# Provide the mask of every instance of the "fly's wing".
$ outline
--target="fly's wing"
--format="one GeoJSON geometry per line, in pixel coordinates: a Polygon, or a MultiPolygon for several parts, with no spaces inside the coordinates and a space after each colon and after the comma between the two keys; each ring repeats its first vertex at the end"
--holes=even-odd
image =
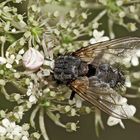
{"type": "Polygon", "coordinates": [[[107,59],[109,63],[113,63],[115,59],[116,62],[117,60],[122,62],[123,59],[127,57],[129,57],[136,53],[137,50],[140,50],[140,38],[138,37],[127,37],[129,38],[124,38],[116,39],[99,43],[98,43],[84,47],[80,49],[73,53],[71,54],[78,57],[82,60],[88,63],[91,63],[95,60],[94,59],[98,58],[100,61],[104,61],[104,59],[107,59]]]}
{"type": "Polygon", "coordinates": [[[112,116],[116,118],[125,119],[127,119],[133,116],[134,115],[134,111],[131,108],[127,103],[127,102],[126,98],[124,98],[120,95],[114,90],[106,83],[99,81],[99,79],[95,76],[93,76],[89,78],[87,77],[81,77],[71,83],[71,88],[80,96],[85,100],[87,101],[101,110],[112,116]]]}

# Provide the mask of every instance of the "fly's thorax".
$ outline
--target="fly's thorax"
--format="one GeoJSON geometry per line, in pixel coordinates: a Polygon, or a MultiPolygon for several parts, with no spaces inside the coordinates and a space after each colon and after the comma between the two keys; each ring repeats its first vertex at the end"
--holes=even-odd
{"type": "Polygon", "coordinates": [[[78,58],[70,55],[63,55],[65,56],[60,56],[55,60],[54,73],[54,77],[55,79],[64,83],[67,83],[74,80],[80,76],[82,76],[86,75],[87,71],[88,71],[88,67],[86,63],[82,61],[80,61],[82,60],[78,58]]]}

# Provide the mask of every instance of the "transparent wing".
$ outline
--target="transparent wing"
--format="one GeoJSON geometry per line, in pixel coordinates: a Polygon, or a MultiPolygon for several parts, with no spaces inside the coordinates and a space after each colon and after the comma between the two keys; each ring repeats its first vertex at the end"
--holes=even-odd
{"type": "Polygon", "coordinates": [[[80,58],[84,61],[88,63],[91,63],[95,60],[93,59],[97,59],[101,61],[107,60],[109,64],[110,63],[113,63],[115,59],[115,61],[121,61],[122,63],[122,59],[126,58],[127,57],[133,56],[136,52],[138,50],[140,50],[140,38],[138,37],[127,37],[129,38],[124,38],[116,39],[99,43],[98,43],[84,47],[78,50],[72,54],[72,55],[76,56],[80,58]]]}
{"type": "Polygon", "coordinates": [[[126,98],[124,98],[120,95],[107,84],[103,82],[99,81],[99,80],[97,77],[93,76],[89,78],[87,77],[81,77],[73,82],[71,84],[71,88],[80,96],[84,99],[92,104],[101,110],[114,117],[122,119],[126,119],[132,117],[134,113],[133,112],[127,103],[127,102],[126,98]]]}

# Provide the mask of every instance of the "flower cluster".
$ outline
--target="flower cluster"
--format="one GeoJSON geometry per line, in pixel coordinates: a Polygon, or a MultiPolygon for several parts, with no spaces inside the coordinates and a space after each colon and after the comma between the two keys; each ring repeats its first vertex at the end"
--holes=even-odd
{"type": "MultiPolygon", "coordinates": [[[[106,41],[120,36],[120,33],[115,29],[120,25],[126,34],[126,35],[130,32],[137,33],[140,21],[140,4],[134,1],[128,0],[127,1],[121,0],[98,0],[94,2],[86,0],[75,1],[61,0],[41,0],[36,3],[32,0],[30,0],[27,5],[26,0],[6,0],[0,3],[0,47],[1,45],[0,54],[0,82],[1,96],[6,98],[0,102],[4,105],[7,101],[9,104],[9,108],[2,106],[0,109],[0,139],[9,139],[26,140],[31,139],[35,140],[40,138],[42,139],[49,140],[45,124],[46,115],[57,125],[64,128],[69,132],[77,131],[79,127],[79,121],[71,121],[65,123],[61,122],[61,117],[64,115],[72,118],[73,117],[91,113],[95,113],[95,130],[98,136],[98,127],[104,128],[100,111],[96,108],[84,104],[84,100],[76,95],[73,100],[69,100],[71,90],[67,86],[59,84],[54,80],[53,71],[55,58],[60,54],[64,54],[68,52],[72,52],[82,47],[96,43],[106,41]],[[23,116],[29,111],[31,112],[30,121],[27,119],[27,123],[23,122],[23,116]],[[22,7],[26,5],[22,12],[15,5],[22,7]],[[13,105],[12,110],[11,109],[11,104],[13,105]],[[38,133],[39,130],[42,136],[38,133]],[[37,122],[34,120],[40,120],[37,122]]],[[[140,73],[137,69],[139,65],[140,50],[132,52],[131,56],[126,53],[126,57],[122,60],[118,57],[118,60],[116,57],[115,63],[121,64],[118,62],[122,61],[121,66],[125,68],[128,72],[125,83],[126,88],[134,90],[134,94],[126,93],[122,91],[118,91],[119,97],[121,98],[116,99],[118,104],[123,108],[129,118],[133,118],[134,121],[140,122],[137,118],[133,117],[137,109],[132,105],[128,105],[126,97],[139,98],[140,94],[139,84],[140,80],[140,73]]],[[[120,124],[123,129],[125,127],[121,119],[114,118],[110,115],[106,123],[110,126],[120,124]]],[[[106,58],[110,60],[111,64],[114,64],[114,61],[109,54],[106,58]]]]}
{"type": "Polygon", "coordinates": [[[0,126],[0,135],[1,139],[2,137],[7,139],[11,139],[12,140],[12,139],[23,140],[28,140],[29,136],[28,129],[29,127],[25,124],[22,126],[16,125],[16,123],[14,122],[12,122],[6,118],[1,121],[2,124],[0,126]]]}

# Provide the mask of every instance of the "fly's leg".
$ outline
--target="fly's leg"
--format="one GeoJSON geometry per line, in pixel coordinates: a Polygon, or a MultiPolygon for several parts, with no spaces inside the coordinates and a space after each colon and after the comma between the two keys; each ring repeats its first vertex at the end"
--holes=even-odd
{"type": "Polygon", "coordinates": [[[73,90],[70,96],[70,100],[74,100],[73,99],[75,96],[76,92],[74,91],[73,90]]]}

